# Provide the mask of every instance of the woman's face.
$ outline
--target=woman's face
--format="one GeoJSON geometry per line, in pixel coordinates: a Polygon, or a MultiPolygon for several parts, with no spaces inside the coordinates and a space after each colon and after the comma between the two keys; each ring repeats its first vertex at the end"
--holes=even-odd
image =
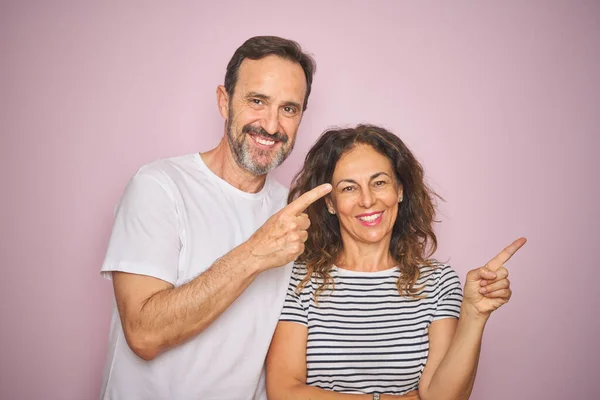
{"type": "Polygon", "coordinates": [[[332,182],[333,188],[330,196],[326,200],[329,211],[334,211],[339,221],[345,248],[349,241],[372,244],[391,239],[392,229],[397,217],[399,201],[402,197],[402,189],[396,179],[392,165],[389,159],[375,150],[370,145],[358,145],[340,158],[334,170],[332,182]]]}

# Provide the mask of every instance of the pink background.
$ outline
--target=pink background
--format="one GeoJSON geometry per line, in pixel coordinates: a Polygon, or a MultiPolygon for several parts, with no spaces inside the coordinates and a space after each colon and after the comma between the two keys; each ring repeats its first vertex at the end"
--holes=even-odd
{"type": "Polygon", "coordinates": [[[438,257],[449,260],[463,280],[467,270],[481,265],[519,235],[530,241],[510,262],[514,299],[492,317],[486,331],[474,399],[600,399],[597,281],[598,227],[600,98],[600,1],[411,2],[407,1],[257,1],[140,3],[43,1],[3,1],[0,7],[0,96],[1,168],[0,399],[97,399],[106,351],[113,287],[98,275],[112,222],[112,210],[130,176],[143,164],[158,158],[209,149],[221,138],[223,122],[216,108],[215,87],[222,82],[227,61],[244,39],[257,34],[274,34],[298,40],[319,62],[310,105],[302,123],[295,153],[275,174],[287,185],[310,145],[326,126],[362,122],[383,124],[401,136],[424,163],[430,182],[447,201],[441,205],[440,246],[438,257]]]}

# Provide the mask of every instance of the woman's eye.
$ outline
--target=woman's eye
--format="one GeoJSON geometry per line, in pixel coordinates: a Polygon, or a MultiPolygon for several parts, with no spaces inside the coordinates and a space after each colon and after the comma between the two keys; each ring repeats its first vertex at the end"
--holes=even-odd
{"type": "Polygon", "coordinates": [[[346,187],[342,188],[343,193],[344,192],[348,192],[353,190],[353,187],[351,186],[346,187]]]}
{"type": "Polygon", "coordinates": [[[386,183],[386,181],[377,181],[373,184],[376,186],[384,186],[386,183]]]}

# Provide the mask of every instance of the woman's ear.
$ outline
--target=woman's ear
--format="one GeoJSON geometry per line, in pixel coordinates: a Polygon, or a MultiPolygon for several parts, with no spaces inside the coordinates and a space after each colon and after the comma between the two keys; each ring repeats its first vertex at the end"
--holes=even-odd
{"type": "Polygon", "coordinates": [[[325,196],[325,200],[328,212],[333,215],[337,214],[336,213],[334,206],[333,208],[333,203],[330,195],[325,196]]]}

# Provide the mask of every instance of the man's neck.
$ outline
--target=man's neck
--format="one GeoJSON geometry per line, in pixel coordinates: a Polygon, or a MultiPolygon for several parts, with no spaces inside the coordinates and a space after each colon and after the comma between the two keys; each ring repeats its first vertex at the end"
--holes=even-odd
{"type": "Polygon", "coordinates": [[[238,189],[250,193],[258,193],[263,187],[266,179],[266,175],[257,176],[240,167],[235,160],[226,138],[224,137],[214,149],[200,154],[201,158],[209,169],[216,175],[238,189]]]}

